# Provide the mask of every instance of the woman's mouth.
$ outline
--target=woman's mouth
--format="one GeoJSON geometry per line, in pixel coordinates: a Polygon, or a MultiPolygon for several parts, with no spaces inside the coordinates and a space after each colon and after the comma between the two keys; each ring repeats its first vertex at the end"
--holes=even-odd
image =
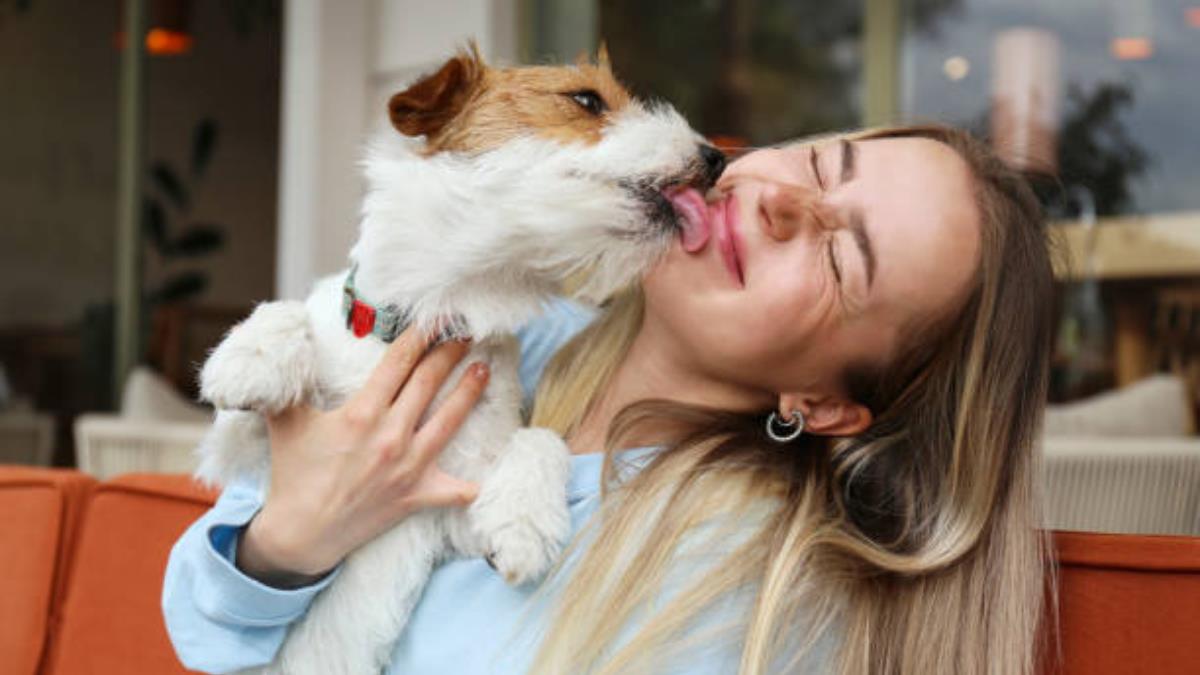
{"type": "Polygon", "coordinates": [[[739,252],[739,234],[736,198],[732,192],[726,195],[721,199],[708,205],[713,234],[715,241],[726,267],[740,288],[745,286],[743,267],[739,252]]]}
{"type": "Polygon", "coordinates": [[[679,217],[681,245],[687,253],[692,254],[703,250],[711,238],[724,265],[737,285],[744,287],[744,275],[739,250],[739,228],[736,199],[731,192],[714,202],[708,204],[697,190],[689,187],[670,192],[663,195],[669,200],[679,217]]]}

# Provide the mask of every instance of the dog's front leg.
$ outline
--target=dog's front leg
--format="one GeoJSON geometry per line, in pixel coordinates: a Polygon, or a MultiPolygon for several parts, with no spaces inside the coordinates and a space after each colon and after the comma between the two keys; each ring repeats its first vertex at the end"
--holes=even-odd
{"type": "Polygon", "coordinates": [[[566,500],[566,487],[569,471],[569,451],[564,441],[556,434],[546,429],[527,428],[517,430],[482,482],[480,494],[470,507],[472,525],[481,538],[490,562],[510,584],[520,584],[539,579],[557,559],[570,532],[570,516],[566,500]]]}
{"type": "Polygon", "coordinates": [[[306,401],[315,388],[316,374],[316,359],[308,313],[304,304],[297,301],[282,301],[259,304],[248,318],[233,328],[208,358],[201,373],[201,396],[222,410],[250,410],[269,413],[306,401]]]}

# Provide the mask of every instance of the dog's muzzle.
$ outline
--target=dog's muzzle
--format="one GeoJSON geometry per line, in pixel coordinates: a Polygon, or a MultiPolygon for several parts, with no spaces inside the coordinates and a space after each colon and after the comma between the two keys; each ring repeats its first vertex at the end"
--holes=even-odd
{"type": "Polygon", "coordinates": [[[626,188],[635,194],[646,206],[647,221],[670,231],[674,231],[680,228],[679,217],[671,203],[664,194],[668,191],[688,187],[694,188],[702,194],[706,193],[714,186],[726,167],[727,161],[725,154],[710,144],[698,144],[696,154],[684,172],[666,179],[640,181],[626,184],[626,188]]]}

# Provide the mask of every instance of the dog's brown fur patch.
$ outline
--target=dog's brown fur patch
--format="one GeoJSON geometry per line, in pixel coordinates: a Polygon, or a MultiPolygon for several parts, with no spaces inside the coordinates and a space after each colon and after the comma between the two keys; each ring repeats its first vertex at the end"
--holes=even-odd
{"type": "Polygon", "coordinates": [[[532,133],[563,142],[597,143],[609,119],[628,105],[633,98],[613,75],[606,53],[602,47],[597,62],[580,62],[573,66],[540,66],[497,69],[486,65],[473,44],[447,62],[436,72],[393,96],[389,102],[389,111],[394,128],[409,136],[426,135],[427,152],[454,151],[477,152],[493,148],[516,137],[532,133]],[[589,111],[572,97],[582,92],[594,92],[604,104],[598,115],[589,111]]]}

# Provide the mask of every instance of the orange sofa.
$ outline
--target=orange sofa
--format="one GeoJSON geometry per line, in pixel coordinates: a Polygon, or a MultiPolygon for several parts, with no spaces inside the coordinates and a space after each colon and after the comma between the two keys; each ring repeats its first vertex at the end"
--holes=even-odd
{"type": "Polygon", "coordinates": [[[180,665],[166,635],[160,608],[162,578],[169,549],[187,526],[209,508],[217,495],[181,475],[130,474],[101,483],[77,471],[0,466],[0,555],[6,573],[0,575],[0,665],[5,675],[166,674],[189,672],[180,665]]]}
{"type": "MultiPolygon", "coordinates": [[[[159,604],[163,571],[171,545],[188,525],[209,507],[216,495],[180,475],[126,475],[100,484],[80,472],[0,466],[0,556],[5,574],[0,574],[0,669],[5,675],[154,674],[187,673],[175,658],[163,625],[159,604]]],[[[1043,671],[1049,675],[1196,675],[1200,666],[1200,538],[1133,536],[1060,532],[1054,534],[1060,565],[1060,658],[1049,657],[1043,671]]]]}

